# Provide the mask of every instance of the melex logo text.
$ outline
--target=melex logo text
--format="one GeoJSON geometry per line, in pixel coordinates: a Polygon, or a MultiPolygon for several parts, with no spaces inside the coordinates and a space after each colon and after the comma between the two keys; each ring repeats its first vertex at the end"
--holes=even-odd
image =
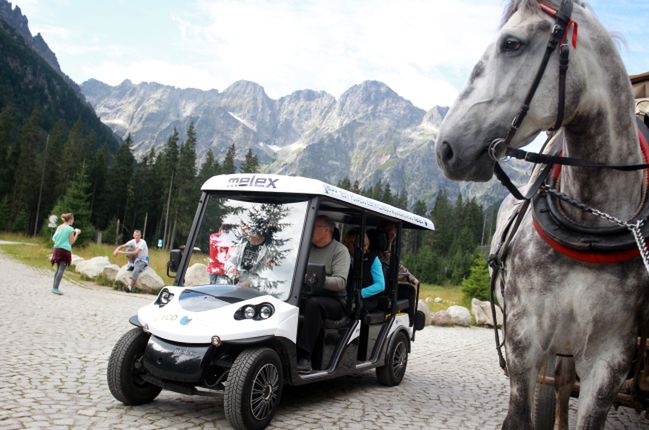
{"type": "Polygon", "coordinates": [[[276,184],[278,180],[278,178],[275,179],[262,177],[253,176],[251,177],[236,177],[228,179],[228,187],[238,187],[249,186],[263,188],[276,188],[276,184]]]}

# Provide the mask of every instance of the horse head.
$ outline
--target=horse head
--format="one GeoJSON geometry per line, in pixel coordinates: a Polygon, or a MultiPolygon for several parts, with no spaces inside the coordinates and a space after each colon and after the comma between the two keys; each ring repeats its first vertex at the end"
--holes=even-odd
{"type": "MultiPolygon", "coordinates": [[[[515,116],[519,113],[539,69],[556,22],[550,11],[564,6],[559,1],[513,0],[504,13],[503,25],[474,68],[466,85],[449,111],[441,127],[436,147],[438,163],[448,178],[458,180],[487,181],[492,177],[495,162],[489,155],[488,147],[494,140],[506,137],[515,116]]],[[[564,0],[572,8],[571,21],[565,31],[564,41],[569,49],[569,68],[566,77],[563,126],[569,125],[585,104],[592,104],[601,90],[586,92],[590,78],[595,82],[604,81],[609,73],[604,70],[612,62],[623,70],[619,56],[613,55],[601,65],[603,53],[615,50],[609,35],[579,1],[564,0]]],[[[519,148],[529,143],[543,130],[551,129],[555,123],[559,109],[559,47],[551,55],[533,96],[524,120],[508,144],[512,147],[519,148]]]]}

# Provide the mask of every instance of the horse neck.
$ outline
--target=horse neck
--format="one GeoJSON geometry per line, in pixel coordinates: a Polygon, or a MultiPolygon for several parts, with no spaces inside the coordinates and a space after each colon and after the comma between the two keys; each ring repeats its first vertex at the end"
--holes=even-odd
{"type": "MultiPolygon", "coordinates": [[[[609,164],[639,164],[645,162],[639,145],[632,105],[633,98],[626,74],[624,74],[625,83],[621,86],[624,90],[612,91],[602,99],[608,101],[584,113],[580,113],[565,127],[566,137],[562,153],[566,156],[609,164]]],[[[632,219],[636,214],[645,197],[644,171],[625,172],[612,169],[601,169],[570,167],[563,167],[560,179],[560,187],[562,191],[579,201],[625,221],[632,219]]],[[[576,221],[587,225],[610,226],[608,222],[563,203],[562,207],[567,214],[576,221]]]]}

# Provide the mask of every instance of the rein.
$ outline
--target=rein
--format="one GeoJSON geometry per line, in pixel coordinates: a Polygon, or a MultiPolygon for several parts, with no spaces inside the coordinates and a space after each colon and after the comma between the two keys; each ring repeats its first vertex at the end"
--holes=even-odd
{"type": "MultiPolygon", "coordinates": [[[[541,3],[541,10],[555,18],[554,26],[541,63],[519,112],[514,118],[506,137],[495,139],[488,148],[488,154],[495,162],[494,172],[496,176],[515,198],[523,201],[518,209],[510,218],[501,236],[501,240],[495,253],[489,256],[489,264],[492,269],[490,288],[490,301],[493,320],[496,345],[500,367],[508,374],[507,365],[502,350],[505,343],[500,341],[496,316],[495,292],[497,280],[505,269],[504,263],[509,244],[515,235],[531,202],[531,198],[542,185],[552,169],[552,163],[547,164],[524,196],[512,182],[498,163],[506,157],[512,140],[527,114],[529,107],[547,67],[550,58],[555,49],[559,46],[559,93],[557,117],[552,130],[558,130],[563,122],[565,107],[565,79],[569,62],[569,47],[567,41],[567,31],[571,25],[573,29],[572,45],[576,48],[577,24],[571,20],[573,5],[571,0],[562,0],[560,7],[556,9],[547,3],[541,3]]],[[[503,334],[506,334],[506,310],[503,302],[503,334]]],[[[501,294],[504,299],[503,283],[501,282],[501,294]]],[[[543,147],[550,141],[549,136],[543,147]]]]}
{"type": "MultiPolygon", "coordinates": [[[[490,289],[490,298],[497,351],[501,368],[508,374],[506,361],[502,352],[504,341],[500,341],[496,316],[495,291],[499,277],[504,276],[505,260],[509,245],[516,233],[531,203],[532,197],[540,190],[594,215],[627,229],[632,233],[641,255],[645,268],[649,273],[649,253],[641,229],[648,218],[631,221],[623,221],[576,201],[555,189],[545,185],[545,181],[555,164],[589,168],[604,168],[625,171],[649,169],[649,163],[629,165],[606,164],[588,160],[559,156],[555,154],[544,154],[544,149],[552,137],[547,138],[539,154],[510,147],[510,144],[528,112],[530,104],[544,74],[552,53],[559,45],[559,87],[557,117],[551,131],[555,132],[562,126],[565,110],[565,89],[569,58],[568,30],[573,27],[572,46],[576,48],[578,24],[571,19],[573,5],[571,0],[562,0],[558,9],[546,3],[540,2],[541,10],[556,18],[544,56],[519,112],[514,118],[505,138],[494,139],[488,147],[488,155],[495,162],[494,173],[499,180],[517,200],[521,201],[517,210],[511,215],[501,236],[500,241],[495,253],[489,256],[489,264],[492,269],[490,289]],[[511,157],[538,164],[546,165],[524,195],[517,188],[498,163],[507,157],[511,157]]],[[[503,301],[503,339],[506,334],[506,307],[503,301]]],[[[504,301],[504,282],[500,281],[501,293],[504,301]]],[[[556,150],[558,145],[551,152],[556,150]]]]}

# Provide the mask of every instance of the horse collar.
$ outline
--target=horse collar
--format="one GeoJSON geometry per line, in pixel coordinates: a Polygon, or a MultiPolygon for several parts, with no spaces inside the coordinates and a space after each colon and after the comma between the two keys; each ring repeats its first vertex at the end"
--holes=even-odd
{"type": "MultiPolygon", "coordinates": [[[[533,206],[532,219],[534,227],[541,238],[556,251],[573,259],[584,262],[593,263],[618,263],[632,259],[640,255],[636,241],[627,228],[617,226],[596,228],[580,225],[567,218],[558,207],[552,195],[547,192],[538,192],[532,200],[533,206]]],[[[639,141],[646,164],[649,160],[649,129],[640,126],[638,131],[639,141]]],[[[636,217],[641,220],[649,218],[649,200],[645,197],[636,217]]],[[[560,165],[556,165],[548,180],[550,188],[554,188],[560,172],[560,165]]],[[[644,238],[649,238],[649,223],[645,223],[640,230],[644,238]]],[[[645,180],[649,181],[649,176],[645,180]]]]}

